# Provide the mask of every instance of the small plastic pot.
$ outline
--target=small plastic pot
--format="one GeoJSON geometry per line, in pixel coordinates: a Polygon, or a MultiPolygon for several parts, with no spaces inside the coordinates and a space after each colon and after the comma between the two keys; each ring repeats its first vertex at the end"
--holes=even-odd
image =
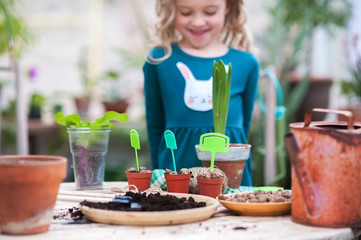
{"type": "Polygon", "coordinates": [[[127,181],[128,179],[128,185],[135,185],[140,191],[144,191],[150,187],[151,182],[152,172],[148,173],[146,173],[130,172],[126,171],[127,181]]]}
{"type": "Polygon", "coordinates": [[[198,186],[199,190],[199,194],[215,198],[219,195],[221,194],[223,181],[224,181],[224,178],[212,178],[214,179],[209,178],[197,177],[198,186]]]}
{"type": "Polygon", "coordinates": [[[53,215],[53,210],[57,197],[59,186],[66,175],[67,167],[67,158],[59,156],[33,155],[22,156],[18,155],[0,156],[0,228],[1,234],[21,235],[42,233],[47,231],[51,223],[53,215]]]}
{"type": "Polygon", "coordinates": [[[189,185],[191,176],[190,172],[189,174],[164,174],[164,176],[166,180],[167,190],[168,192],[183,193],[189,193],[189,185]]]}

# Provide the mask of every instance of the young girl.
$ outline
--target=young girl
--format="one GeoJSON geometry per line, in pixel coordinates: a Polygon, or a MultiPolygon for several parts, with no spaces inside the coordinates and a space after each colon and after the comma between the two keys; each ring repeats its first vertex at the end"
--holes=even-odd
{"type": "MultiPolygon", "coordinates": [[[[156,11],[160,21],[156,26],[156,34],[158,41],[155,48],[151,51],[143,68],[145,79],[144,85],[147,127],[151,157],[152,167],[162,169],[173,169],[171,151],[166,148],[163,132],[168,129],[174,132],[177,142],[178,148],[175,152],[176,168],[187,168],[201,166],[201,161],[197,158],[195,147],[199,142],[201,134],[213,132],[212,99],[212,69],[214,60],[232,64],[232,74],[230,99],[226,133],[232,143],[246,143],[249,132],[259,75],[259,65],[254,55],[249,52],[252,48],[251,38],[246,28],[246,13],[241,0],[157,0],[156,11]]],[[[252,185],[251,170],[251,159],[247,159],[242,179],[241,185],[246,186],[252,185]]]]}

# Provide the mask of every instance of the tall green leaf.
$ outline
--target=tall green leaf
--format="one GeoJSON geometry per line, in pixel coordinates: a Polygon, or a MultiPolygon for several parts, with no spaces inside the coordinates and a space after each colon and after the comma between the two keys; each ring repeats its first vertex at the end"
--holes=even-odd
{"type": "Polygon", "coordinates": [[[214,132],[218,133],[225,134],[225,131],[228,113],[229,101],[230,96],[231,76],[232,69],[230,63],[228,66],[228,74],[226,73],[226,69],[224,64],[221,59],[218,63],[214,60],[213,69],[213,87],[212,92],[213,110],[213,114],[214,132]]]}

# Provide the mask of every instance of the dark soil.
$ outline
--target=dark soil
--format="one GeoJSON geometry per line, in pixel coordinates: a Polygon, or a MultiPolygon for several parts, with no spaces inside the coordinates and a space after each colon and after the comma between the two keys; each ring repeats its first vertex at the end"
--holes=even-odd
{"type": "Polygon", "coordinates": [[[84,216],[84,215],[79,208],[72,208],[74,209],[69,209],[69,213],[70,213],[72,219],[76,221],[78,220],[82,220],[84,216]]]}
{"type": "Polygon", "coordinates": [[[92,208],[121,211],[166,211],[173,210],[188,209],[202,207],[206,206],[206,202],[196,202],[193,197],[185,198],[178,198],[172,195],[162,195],[159,193],[150,193],[147,197],[147,193],[139,193],[127,192],[126,195],[131,197],[131,202],[140,204],[142,208],[132,208],[131,204],[120,203],[118,202],[99,203],[84,201],[79,204],[85,206],[92,208]]]}

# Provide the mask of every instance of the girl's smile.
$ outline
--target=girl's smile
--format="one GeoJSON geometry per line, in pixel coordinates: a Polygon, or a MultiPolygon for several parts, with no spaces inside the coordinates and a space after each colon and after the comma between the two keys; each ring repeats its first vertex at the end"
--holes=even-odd
{"type": "Polygon", "coordinates": [[[194,37],[196,38],[200,38],[202,37],[210,31],[209,29],[201,30],[195,30],[189,29],[189,30],[194,37]]]}

